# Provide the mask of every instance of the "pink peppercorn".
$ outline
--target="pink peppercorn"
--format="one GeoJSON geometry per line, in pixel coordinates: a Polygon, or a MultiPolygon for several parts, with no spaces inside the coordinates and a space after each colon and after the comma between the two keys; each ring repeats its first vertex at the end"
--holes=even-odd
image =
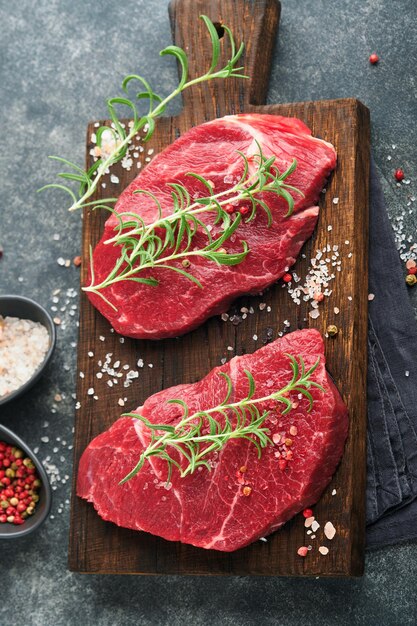
{"type": "Polygon", "coordinates": [[[373,65],[377,64],[379,61],[379,57],[376,53],[372,53],[369,58],[369,62],[373,65]]]}
{"type": "Polygon", "coordinates": [[[405,177],[403,170],[401,168],[397,168],[399,169],[396,169],[394,175],[395,179],[399,182],[401,182],[405,177]]]}

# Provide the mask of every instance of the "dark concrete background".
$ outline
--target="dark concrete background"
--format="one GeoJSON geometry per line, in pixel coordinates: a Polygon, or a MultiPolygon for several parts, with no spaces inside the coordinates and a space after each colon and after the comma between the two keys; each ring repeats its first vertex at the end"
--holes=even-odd
{"type": "MultiPolygon", "coordinates": [[[[80,215],[66,212],[66,200],[56,194],[37,195],[36,189],[53,179],[56,166],[45,157],[55,153],[83,164],[86,121],[106,117],[104,98],[120,93],[120,82],[127,73],[143,73],[152,80],[155,90],[167,93],[175,86],[176,72],[174,64],[159,58],[158,51],[171,41],[166,0],[127,0],[123,2],[70,0],[0,1],[0,119],[1,151],[0,240],[5,252],[0,264],[0,291],[28,295],[50,308],[54,289],[78,289],[78,269],[59,267],[57,257],[74,258],[80,247],[80,215]]],[[[100,624],[104,626],[208,624],[241,625],[259,624],[384,625],[416,624],[417,545],[403,545],[367,554],[365,576],[359,580],[305,580],[291,579],[80,576],[67,571],[69,481],[55,490],[52,517],[34,537],[0,544],[0,625],[16,622],[36,626],[100,624]]],[[[356,96],[371,108],[374,154],[381,173],[391,216],[409,242],[416,241],[416,217],[406,203],[416,190],[417,134],[416,122],[417,4],[412,0],[285,0],[270,84],[269,102],[356,96]],[[397,187],[391,172],[401,165],[412,183],[397,187]],[[367,58],[373,50],[382,57],[379,65],[371,68],[367,58]]],[[[77,299],[60,295],[61,317],[67,327],[59,327],[57,348],[47,376],[25,397],[1,408],[0,420],[34,446],[40,446],[40,458],[51,457],[63,477],[71,473],[72,452],[69,448],[74,413],[76,318],[68,313],[77,299]],[[60,403],[53,402],[56,392],[66,396],[60,403]],[[47,434],[50,443],[39,442],[47,434]]],[[[417,310],[417,288],[411,295],[417,310]]]]}

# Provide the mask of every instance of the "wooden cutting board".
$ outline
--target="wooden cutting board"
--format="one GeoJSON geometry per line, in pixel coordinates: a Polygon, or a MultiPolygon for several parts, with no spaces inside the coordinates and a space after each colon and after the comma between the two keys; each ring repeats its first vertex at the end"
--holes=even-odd
{"type": "MultiPolygon", "coordinates": [[[[111,332],[108,322],[81,296],[78,366],[85,378],[78,378],[77,397],[81,404],[75,419],[75,449],[69,556],[69,569],[80,572],[93,573],[355,576],[362,575],[365,535],[366,347],[367,332],[369,112],[358,100],[350,99],[265,106],[270,66],[280,13],[280,4],[274,0],[173,0],[169,9],[174,42],[185,49],[189,55],[191,77],[207,70],[211,50],[204,26],[198,16],[204,13],[220,26],[223,22],[231,28],[238,42],[244,41],[246,46],[243,62],[250,80],[232,79],[203,84],[185,93],[183,110],[177,117],[163,118],[157,122],[155,134],[140,157],[144,166],[148,148],[158,153],[190,127],[223,115],[240,112],[268,113],[299,117],[312,129],[313,134],[333,143],[338,153],[338,166],[321,201],[320,219],[314,235],[304,248],[305,259],[299,258],[295,266],[298,276],[306,277],[310,258],[327,245],[337,245],[341,251],[342,271],[336,272],[332,295],[320,304],[320,318],[312,320],[306,302],[297,307],[279,282],[261,297],[241,298],[231,312],[253,307],[254,312],[237,325],[214,317],[198,329],[180,338],[155,342],[124,339],[111,332]],[[166,541],[148,534],[123,529],[102,520],[90,505],[75,496],[76,473],[80,456],[91,439],[106,429],[125,411],[134,410],[152,393],[179,383],[197,381],[224,358],[254,351],[283,331],[285,319],[290,322],[289,330],[313,326],[324,334],[328,324],[336,324],[340,330],[338,337],[325,339],[328,367],[349,408],[350,430],[343,459],[330,485],[313,510],[320,526],[313,539],[307,533],[302,516],[297,516],[264,542],[257,542],[234,553],[222,553],[166,541]],[[106,376],[97,379],[98,363],[111,353],[111,363],[118,361],[135,369],[139,357],[145,362],[138,377],[127,389],[120,384],[109,388],[106,376]],[[338,531],[331,542],[323,536],[323,527],[329,520],[338,531]],[[313,546],[305,559],[296,554],[301,545],[313,546]],[[331,550],[325,557],[317,549],[326,544],[331,550]],[[86,393],[93,386],[98,400],[86,393]],[[127,398],[123,410],[118,403],[120,398],[127,398]],[[260,302],[270,307],[259,310],[260,302]]],[[[107,215],[85,211],[82,244],[82,284],[86,282],[89,245],[96,245],[107,215]]],[[[136,162],[130,172],[118,165],[111,169],[121,182],[113,185],[108,177],[106,189],[99,192],[94,198],[118,195],[138,173],[136,162]]],[[[96,130],[92,122],[87,133],[87,165],[90,165],[91,134],[96,130]]]]}

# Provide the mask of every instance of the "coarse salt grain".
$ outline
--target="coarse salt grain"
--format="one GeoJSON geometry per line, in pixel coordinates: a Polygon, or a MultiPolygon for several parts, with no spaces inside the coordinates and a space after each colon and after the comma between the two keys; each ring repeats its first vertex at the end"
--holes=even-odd
{"type": "Polygon", "coordinates": [[[29,380],[44,360],[49,347],[49,335],[47,329],[41,323],[14,317],[0,317],[0,398],[5,396],[16,390],[29,380]]]}
{"type": "Polygon", "coordinates": [[[335,496],[337,492],[336,488],[335,490],[334,488],[331,493],[332,496],[335,496]]]}
{"type": "Polygon", "coordinates": [[[314,516],[312,516],[305,519],[304,525],[306,528],[310,528],[315,520],[314,516]]]}
{"type": "Polygon", "coordinates": [[[368,296],[368,301],[373,301],[375,297],[376,296],[372,293],[369,293],[368,296]]]}
{"type": "Polygon", "coordinates": [[[314,520],[311,525],[311,528],[314,533],[317,531],[320,526],[320,524],[315,520],[314,520]]]}
{"type": "Polygon", "coordinates": [[[329,548],[328,548],[325,546],[320,546],[318,550],[323,555],[327,555],[329,552],[329,548]]]}
{"type": "Polygon", "coordinates": [[[336,530],[334,526],[331,522],[326,522],[325,526],[324,527],[324,533],[327,539],[332,540],[334,537],[336,533],[336,530]]]}

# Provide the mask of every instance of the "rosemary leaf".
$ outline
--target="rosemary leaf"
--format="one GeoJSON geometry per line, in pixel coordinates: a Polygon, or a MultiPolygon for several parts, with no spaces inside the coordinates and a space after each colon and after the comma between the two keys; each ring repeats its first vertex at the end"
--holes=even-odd
{"type": "Polygon", "coordinates": [[[218,374],[226,381],[226,391],[224,400],[216,406],[192,413],[185,401],[178,399],[170,399],[167,403],[180,405],[183,414],[176,425],[159,424],[151,423],[147,418],[135,413],[128,413],[123,416],[138,419],[152,432],[151,441],[141,455],[137,464],[119,483],[122,484],[134,477],[151,457],[157,457],[166,461],[168,468],[167,484],[171,479],[173,466],[177,468],[181,477],[191,474],[201,467],[211,470],[210,459],[211,452],[222,449],[230,440],[245,439],[255,446],[260,459],[263,448],[273,443],[269,436],[270,432],[265,423],[270,414],[269,410],[260,410],[259,406],[271,401],[283,404],[282,416],[286,414],[292,409],[291,393],[301,393],[309,400],[308,412],[312,410],[314,400],[309,390],[313,387],[325,392],[322,385],[311,379],[319,364],[320,358],[306,371],[303,358],[286,354],[289,360],[292,377],[289,383],[280,389],[273,391],[266,396],[255,398],[256,390],[256,383],[250,371],[244,370],[249,385],[247,395],[241,400],[230,402],[234,391],[231,379],[224,371],[218,374]],[[171,449],[177,452],[176,459],[170,453],[171,449]]]}
{"type": "Polygon", "coordinates": [[[185,51],[177,46],[171,45],[160,52],[160,56],[174,56],[178,61],[182,70],[180,81],[177,86],[170,94],[163,98],[154,92],[151,86],[145,78],[135,74],[129,75],[122,81],[122,88],[127,97],[129,87],[132,81],[139,81],[143,90],[136,94],[135,101],[126,97],[114,97],[107,100],[107,106],[113,127],[103,126],[96,130],[96,144],[101,149],[103,145],[103,136],[110,133],[114,142],[114,146],[110,153],[101,156],[86,173],[78,165],[59,157],[51,157],[58,160],[71,169],[74,169],[84,177],[82,181],[69,176],[65,171],[58,174],[61,178],[81,183],[77,196],[71,188],[64,185],[46,185],[37,191],[55,188],[68,192],[72,200],[71,211],[87,206],[87,201],[97,189],[98,185],[110,166],[121,160],[127,153],[134,137],[142,130],[146,133],[141,141],[147,142],[153,134],[155,127],[155,119],[165,112],[167,104],[185,90],[197,84],[215,79],[232,77],[241,78],[248,78],[239,72],[244,68],[235,66],[243,54],[244,46],[242,42],[237,50],[233,35],[228,26],[223,26],[231,49],[230,57],[224,67],[218,67],[220,56],[220,41],[219,36],[214,25],[208,17],[202,14],[201,18],[206,26],[211,40],[212,50],[212,58],[210,66],[206,73],[188,81],[188,58],[185,51]],[[119,106],[128,107],[133,117],[127,132],[116,111],[119,106]],[[148,112],[141,116],[136,104],[144,101],[148,100],[148,112]]]}

